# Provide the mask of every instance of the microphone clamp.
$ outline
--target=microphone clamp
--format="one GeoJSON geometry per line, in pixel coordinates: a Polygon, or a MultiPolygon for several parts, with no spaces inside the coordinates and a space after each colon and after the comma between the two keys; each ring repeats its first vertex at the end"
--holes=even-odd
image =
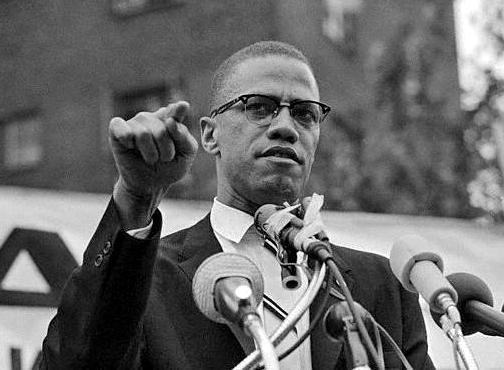
{"type": "Polygon", "coordinates": [[[314,193],[309,204],[304,212],[304,218],[300,219],[293,211],[299,209],[300,204],[283,207],[271,204],[267,204],[262,206],[255,212],[254,223],[260,233],[268,237],[278,244],[282,244],[287,248],[292,248],[297,251],[302,251],[308,254],[311,245],[315,242],[327,242],[328,239],[324,231],[325,227],[321,219],[320,210],[323,204],[323,196],[314,193]]]}

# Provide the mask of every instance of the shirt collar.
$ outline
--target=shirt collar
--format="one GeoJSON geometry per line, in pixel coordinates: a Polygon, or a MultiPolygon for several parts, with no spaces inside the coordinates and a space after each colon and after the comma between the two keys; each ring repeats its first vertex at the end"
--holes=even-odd
{"type": "Polygon", "coordinates": [[[215,198],[214,199],[210,215],[210,222],[213,230],[225,238],[234,242],[239,243],[247,231],[254,223],[254,217],[240,210],[233,208],[222,203],[215,198]]]}

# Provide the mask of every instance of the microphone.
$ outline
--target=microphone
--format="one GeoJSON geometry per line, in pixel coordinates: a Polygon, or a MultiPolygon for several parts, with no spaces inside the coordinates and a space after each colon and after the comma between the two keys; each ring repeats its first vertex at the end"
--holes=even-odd
{"type": "MultiPolygon", "coordinates": [[[[504,313],[498,311],[493,308],[494,300],[490,290],[483,280],[476,276],[468,273],[455,273],[447,276],[447,279],[457,291],[458,295],[458,301],[457,306],[461,314],[462,322],[462,330],[464,335],[470,335],[476,332],[481,332],[482,334],[496,336],[504,336],[504,313]]],[[[438,326],[441,326],[439,314],[431,310],[431,315],[438,326]]]]}
{"type": "Polygon", "coordinates": [[[194,276],[192,288],[194,301],[199,309],[207,318],[218,323],[236,323],[248,335],[253,337],[260,350],[266,370],[279,370],[279,362],[273,346],[264,329],[260,318],[256,310],[263,297],[264,285],[262,276],[258,268],[249,258],[238,254],[221,252],[207,258],[198,268],[194,276]]]}
{"type": "Polygon", "coordinates": [[[442,327],[444,331],[454,344],[454,347],[468,369],[477,369],[478,367],[471,350],[464,338],[461,327],[461,317],[456,305],[458,298],[457,292],[443,275],[443,263],[441,257],[435,253],[429,251],[429,243],[424,239],[416,235],[408,235],[395,242],[392,248],[390,258],[390,267],[405,289],[414,292],[418,292],[429,304],[432,311],[441,314],[442,327]]]}
{"type": "Polygon", "coordinates": [[[254,314],[258,304],[262,301],[264,286],[262,275],[256,265],[248,258],[242,255],[222,252],[209,257],[201,264],[194,275],[192,287],[194,301],[199,309],[207,318],[218,323],[233,322],[243,327],[244,322],[249,314],[254,314]]]}
{"type": "MultiPolygon", "coordinates": [[[[353,320],[353,318],[349,309],[347,301],[340,301],[335,303],[329,307],[325,314],[323,324],[324,322],[323,328],[326,334],[331,338],[335,340],[342,340],[345,332],[344,318],[350,315],[350,319],[353,320]]],[[[372,320],[372,317],[370,313],[358,303],[354,302],[357,313],[362,319],[365,323],[369,320],[372,320]]]]}
{"type": "Polygon", "coordinates": [[[429,251],[429,243],[423,238],[417,235],[407,235],[396,241],[393,245],[390,256],[390,266],[394,274],[406,290],[420,294],[429,304],[432,310],[441,314],[448,313],[452,322],[460,322],[460,318],[456,308],[456,304],[458,297],[456,291],[443,275],[443,262],[440,256],[433,252],[429,251]]]}
{"type": "MultiPolygon", "coordinates": [[[[352,369],[370,369],[366,350],[361,340],[358,329],[356,325],[352,314],[346,301],[342,301],[336,303],[329,307],[324,317],[323,324],[324,331],[331,339],[344,342],[345,356],[352,369]]],[[[354,304],[357,312],[364,322],[368,321],[371,317],[370,313],[359,304],[355,302],[354,304]]]]}
{"type": "Polygon", "coordinates": [[[320,225],[314,225],[313,230],[308,229],[303,229],[304,225],[302,220],[290,212],[299,206],[293,206],[285,208],[271,204],[265,204],[256,211],[254,218],[254,223],[259,232],[275,241],[279,242],[288,249],[297,251],[301,251],[308,254],[318,254],[323,248],[330,255],[330,249],[328,245],[328,239],[323,230],[316,228],[320,225]],[[318,235],[319,239],[314,238],[318,235]]]}

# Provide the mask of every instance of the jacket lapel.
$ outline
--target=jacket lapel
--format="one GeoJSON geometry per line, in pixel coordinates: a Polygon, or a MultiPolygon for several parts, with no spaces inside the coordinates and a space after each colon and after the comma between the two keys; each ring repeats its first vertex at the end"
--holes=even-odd
{"type": "Polygon", "coordinates": [[[210,256],[223,251],[215,236],[210,224],[210,215],[209,213],[195,225],[189,229],[181,250],[180,253],[182,260],[179,265],[189,278],[191,282],[197,269],[204,260],[210,256]]]}
{"type": "MultiPolygon", "coordinates": [[[[209,213],[204,218],[188,230],[186,237],[179,252],[180,261],[179,266],[184,272],[188,279],[192,282],[196,271],[205,259],[222,251],[222,249],[215,236],[211,227],[209,213]]],[[[247,348],[253,349],[253,341],[242,343],[241,337],[245,337],[237,325],[227,324],[229,331],[225,337],[221,337],[221,344],[222,348],[212,360],[215,362],[204,364],[210,368],[217,368],[227,361],[229,361],[229,356],[234,356],[240,360],[244,358],[246,353],[250,352],[247,348]],[[234,351],[230,348],[240,348],[244,351],[234,351]]],[[[222,330],[222,324],[213,323],[214,327],[206,333],[200,333],[204,336],[211,337],[213,330],[222,330]]]]}

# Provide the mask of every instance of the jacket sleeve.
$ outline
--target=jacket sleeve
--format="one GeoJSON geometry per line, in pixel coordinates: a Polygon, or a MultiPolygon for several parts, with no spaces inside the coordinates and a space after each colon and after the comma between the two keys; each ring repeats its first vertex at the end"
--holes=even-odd
{"type": "Polygon", "coordinates": [[[162,220],[158,209],[153,217],[153,225],[150,237],[146,239],[137,239],[129,235],[121,228],[113,200],[111,200],[84,254],[83,264],[73,272],[65,287],[57,313],[51,322],[43,346],[41,369],[123,369],[141,368],[140,356],[143,343],[142,336],[142,318],[145,311],[150,289],[154,264],[159,242],[162,220]]]}

